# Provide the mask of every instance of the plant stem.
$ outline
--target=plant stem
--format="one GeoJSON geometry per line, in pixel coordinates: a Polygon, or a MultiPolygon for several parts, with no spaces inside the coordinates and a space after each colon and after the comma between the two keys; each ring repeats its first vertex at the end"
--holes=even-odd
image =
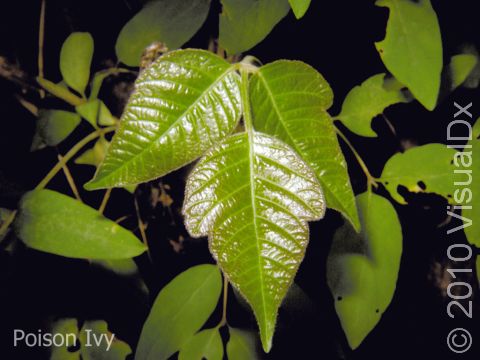
{"type": "Polygon", "coordinates": [[[142,241],[147,248],[147,254],[149,258],[151,263],[153,263],[147,238],[145,228],[145,226],[141,218],[140,210],[137,199],[134,195],[134,204],[136,212],[138,227],[141,235],[142,241]]]}
{"type": "MultiPolygon", "coordinates": [[[[82,200],[80,196],[80,194],[77,188],[74,180],[65,162],[62,167],[63,170],[68,183],[76,199],[82,202],[82,200]]],[[[58,155],[58,160],[61,161],[62,161],[62,156],[60,155],[58,155]]]]}
{"type": "Polygon", "coordinates": [[[82,104],[86,102],[87,100],[79,97],[72,93],[67,89],[54,83],[49,80],[39,77],[37,77],[37,81],[39,85],[53,95],[62,100],[73,106],[77,106],[82,104]]]}
{"type": "Polygon", "coordinates": [[[222,306],[223,311],[221,320],[217,327],[219,328],[222,327],[227,324],[227,313],[228,293],[228,286],[229,284],[228,279],[224,273],[223,276],[223,308],[222,306]]]}
{"type": "Polygon", "coordinates": [[[241,96],[243,115],[244,122],[247,133],[251,134],[253,131],[253,123],[251,113],[249,93],[248,85],[249,83],[248,75],[249,77],[249,71],[241,66],[240,70],[241,74],[241,96]]]}
{"type": "Polygon", "coordinates": [[[0,229],[0,236],[5,235],[9,227],[13,222],[16,216],[17,212],[17,210],[15,210],[10,213],[10,214],[5,220],[1,226],[0,229]]]}
{"type": "MultiPolygon", "coordinates": [[[[44,65],[43,51],[44,43],[45,21],[46,0],[42,0],[41,5],[39,25],[38,52],[38,78],[44,78],[44,73],[43,69],[44,65]]],[[[41,98],[45,98],[45,91],[41,88],[40,93],[41,98]]]]}
{"type": "Polygon", "coordinates": [[[98,211],[99,211],[100,214],[104,214],[103,213],[105,209],[111,194],[112,190],[112,188],[108,188],[105,193],[98,211]]]}

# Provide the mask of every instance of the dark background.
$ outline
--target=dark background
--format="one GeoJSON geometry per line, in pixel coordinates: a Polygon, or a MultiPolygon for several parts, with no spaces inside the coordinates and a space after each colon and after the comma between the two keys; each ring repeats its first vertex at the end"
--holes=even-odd
{"type": "MultiPolygon", "coordinates": [[[[338,213],[329,210],[324,220],[311,224],[311,243],[295,281],[302,290],[290,295],[281,310],[271,353],[266,359],[478,359],[480,355],[478,282],[472,277],[464,278],[474,286],[473,320],[467,320],[460,312],[451,320],[446,313],[446,287],[450,280],[444,269],[448,266],[446,250],[450,243],[467,242],[462,234],[447,237],[441,224],[446,218],[444,200],[433,195],[409,195],[410,206],[394,204],[401,220],[404,236],[404,249],[396,292],[392,302],[379,323],[355,352],[350,351],[337,318],[325,275],[326,260],[334,231],[343,223],[338,213]],[[446,334],[455,327],[466,327],[474,336],[474,345],[467,355],[453,355],[446,346],[446,334]]],[[[205,239],[189,239],[179,214],[187,169],[182,169],[158,181],[139,186],[135,195],[139,201],[143,220],[149,223],[148,234],[154,266],[144,256],[137,262],[150,292],[150,297],[140,290],[135,279],[126,280],[83,261],[67,259],[26,249],[11,235],[7,242],[13,244],[13,252],[0,248],[0,359],[44,359],[48,353],[41,349],[12,349],[14,327],[35,332],[59,317],[74,317],[80,320],[103,319],[109,323],[110,329],[134,348],[151,303],[160,289],[181,271],[193,265],[212,261],[205,239]],[[165,184],[170,186],[169,195],[175,200],[170,209],[151,203],[151,193],[165,184]]],[[[374,42],[383,39],[388,10],[374,6],[373,1],[313,1],[311,8],[301,21],[296,21],[290,13],[263,42],[249,52],[265,63],[282,58],[303,60],[318,69],[330,83],[337,97],[330,114],[338,114],[343,100],[348,91],[372,75],[386,71],[374,47],[374,42]]],[[[16,0],[0,3],[0,57],[21,69],[23,86],[0,77],[0,207],[14,208],[20,196],[35,186],[55,163],[57,152],[63,153],[89,130],[87,124],[82,124],[69,139],[58,147],[31,153],[29,149],[35,126],[35,118],[20,105],[15,97],[23,87],[36,86],[34,81],[37,71],[39,1],[16,0]]],[[[58,63],[61,44],[71,31],[89,31],[96,41],[92,72],[115,63],[114,44],[120,29],[142,5],[138,0],[73,1],[47,0],[45,47],[45,77],[54,81],[61,80],[58,63]]],[[[372,139],[361,138],[344,130],[366,161],[374,176],[379,176],[386,160],[396,152],[412,145],[446,141],[446,127],[454,113],[453,101],[464,104],[473,101],[473,116],[479,117],[479,91],[461,88],[445,99],[434,112],[429,112],[416,102],[392,107],[385,112],[395,129],[394,134],[380,116],[373,123],[380,137],[372,139]]],[[[474,44],[480,49],[477,1],[440,1],[432,0],[441,25],[446,64],[466,44],[474,44]]],[[[135,76],[124,75],[109,78],[104,85],[100,96],[118,117],[135,76]]],[[[124,190],[115,190],[105,214],[113,219],[131,214],[123,225],[137,231],[132,197],[124,190]]],[[[216,2],[205,25],[187,46],[206,48],[210,37],[217,35],[219,6],[216,2]]],[[[228,316],[231,326],[253,328],[256,322],[230,291],[228,316]]],[[[344,148],[355,193],[364,192],[366,187],[364,175],[348,149],[344,148]]],[[[69,169],[80,186],[93,175],[93,168],[72,164],[69,169]]],[[[68,108],[63,103],[49,99],[41,101],[33,91],[22,95],[42,108],[68,108]]],[[[61,172],[48,187],[71,195],[61,172]]],[[[103,192],[82,193],[82,197],[92,206],[99,206],[103,192]]],[[[209,321],[216,325],[222,312],[218,309],[209,321]]],[[[379,194],[389,197],[381,188],[379,194]]]]}

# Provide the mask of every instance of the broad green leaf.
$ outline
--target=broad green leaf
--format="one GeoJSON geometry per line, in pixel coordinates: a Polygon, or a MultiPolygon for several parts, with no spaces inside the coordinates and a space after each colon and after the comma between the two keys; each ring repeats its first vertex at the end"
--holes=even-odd
{"type": "Polygon", "coordinates": [[[97,172],[96,177],[85,186],[88,190],[137,184],[160,177],[193,161],[200,156],[209,148],[233,131],[240,117],[241,111],[239,88],[239,77],[232,65],[214,54],[201,50],[179,50],[163,56],[142,72],[136,83],[136,87],[127,105],[119,128],[114,137],[104,162],[97,172]]]}
{"type": "Polygon", "coordinates": [[[201,360],[205,359],[210,360],[223,360],[223,341],[217,328],[212,329],[207,329],[200,332],[193,336],[180,351],[178,359],[181,360],[201,360]]]}
{"type": "Polygon", "coordinates": [[[322,218],[326,209],[321,187],[313,172],[290,147],[279,140],[267,135],[251,131],[232,136],[204,156],[188,177],[183,211],[187,228],[192,237],[209,236],[209,247],[214,257],[231,282],[247,300],[252,307],[259,325],[263,347],[267,353],[271,347],[278,309],[292,282],[303,257],[309,238],[308,221],[322,218]]]}
{"type": "Polygon", "coordinates": [[[116,52],[119,60],[129,66],[138,66],[144,49],[154,42],[162,42],[171,50],[177,49],[185,43],[197,32],[204,22],[208,14],[210,6],[210,0],[184,0],[180,1],[162,0],[154,0],[146,3],[144,7],[124,26],[120,33],[116,43],[116,52]]]}
{"type": "Polygon", "coordinates": [[[95,210],[68,196],[49,190],[37,190],[26,193],[22,198],[19,205],[19,212],[15,224],[17,234],[30,248],[72,258],[107,259],[123,259],[135,257],[143,253],[147,249],[132,233],[114,222],[104,217],[95,210]]]}
{"type": "Polygon", "coordinates": [[[64,80],[68,85],[70,87],[83,95],[89,80],[90,74],[90,69],[94,48],[94,42],[92,37],[89,33],[75,32],[68,37],[63,44],[60,55],[60,70],[64,80]]]}
{"type": "Polygon", "coordinates": [[[451,89],[452,91],[464,83],[473,70],[477,64],[478,60],[476,56],[471,54],[459,54],[461,55],[456,55],[451,58],[451,62],[449,66],[449,74],[451,81],[451,89]]]}
{"type": "Polygon", "coordinates": [[[229,331],[230,337],[226,347],[227,354],[228,360],[256,360],[261,359],[256,348],[256,334],[252,332],[242,330],[235,328],[229,327],[229,331]]]}
{"type": "Polygon", "coordinates": [[[80,123],[81,119],[79,115],[71,112],[60,110],[41,110],[36,125],[36,135],[37,135],[32,143],[32,150],[35,150],[39,148],[39,142],[49,146],[56,146],[68,137],[80,123]]]}
{"type": "MultiPolygon", "coordinates": [[[[464,186],[458,186],[455,191],[454,196],[454,202],[458,203],[468,202],[463,204],[472,206],[472,209],[466,209],[462,210],[462,216],[466,218],[465,226],[471,221],[471,225],[465,227],[465,232],[468,242],[480,249],[480,191],[480,161],[475,159],[480,159],[480,118],[476,120],[476,121],[473,127],[472,134],[472,139],[467,143],[472,147],[464,149],[463,154],[467,156],[466,159],[460,156],[456,157],[455,165],[459,164],[458,169],[461,170],[471,170],[472,176],[472,180],[471,184],[464,186]],[[465,188],[470,189],[472,195],[471,202],[466,201],[469,199],[462,199],[462,196],[469,196],[465,194],[465,188]]],[[[462,181],[466,181],[466,177],[460,180],[462,181]]]]}
{"type": "Polygon", "coordinates": [[[118,339],[116,335],[112,334],[108,329],[107,323],[103,320],[85,321],[79,334],[80,346],[80,352],[82,356],[82,360],[95,360],[99,359],[104,360],[125,360],[128,355],[132,353],[130,346],[126,343],[118,339]]]}
{"type": "Polygon", "coordinates": [[[206,264],[193,267],[180,274],[161,290],[143,327],[136,353],[135,360],[163,360],[168,358],[187,344],[190,339],[204,324],[216,307],[221,292],[222,282],[220,272],[216,266],[206,264]]]}
{"type": "Polygon", "coordinates": [[[376,5],[390,8],[390,14],[387,26],[385,39],[375,44],[378,51],[387,69],[402,83],[406,85],[418,101],[429,110],[433,110],[436,105],[440,87],[441,75],[443,65],[442,42],[437,16],[429,0],[377,0],[376,5]]]}
{"type": "Polygon", "coordinates": [[[402,230],[395,210],[388,200],[371,193],[363,193],[357,197],[358,204],[362,226],[362,234],[356,234],[352,228],[347,224],[340,228],[334,237],[332,248],[327,261],[327,281],[335,300],[335,308],[351,349],[357,348],[363,340],[376,325],[391,302],[396,286],[402,250],[402,230]]]}
{"type": "Polygon", "coordinates": [[[83,104],[76,106],[77,113],[87,120],[93,127],[97,128],[97,125],[105,126],[109,126],[115,124],[115,121],[110,111],[102,101],[98,99],[94,99],[87,102],[83,104]]]}
{"type": "Polygon", "coordinates": [[[263,40],[272,30],[281,19],[286,16],[290,9],[289,0],[245,0],[241,1],[235,0],[220,0],[223,6],[219,21],[220,25],[219,34],[219,44],[231,55],[249,50],[263,40]]]}
{"type": "Polygon", "coordinates": [[[311,0],[289,0],[290,5],[294,13],[296,18],[299,19],[303,17],[307,11],[311,3],[311,0]]]}
{"type": "Polygon", "coordinates": [[[394,104],[406,102],[409,100],[403,94],[401,90],[402,85],[386,87],[385,79],[386,73],[375,75],[367,79],[360,85],[353,88],[347,95],[343,103],[341,112],[338,116],[338,119],[353,132],[359,135],[367,137],[377,137],[371,126],[373,118],[383,113],[384,109],[394,104]]]}
{"type": "Polygon", "coordinates": [[[441,144],[434,143],[412,148],[402,153],[398,153],[392,156],[387,162],[382,173],[381,179],[387,189],[395,200],[401,204],[406,204],[404,198],[398,193],[397,189],[399,185],[403,185],[411,192],[417,193],[422,192],[435,193],[449,199],[451,198],[455,189],[454,184],[454,165],[452,164],[456,151],[441,144]]]}
{"type": "Polygon", "coordinates": [[[314,171],[324,190],[327,206],[340,211],[359,230],[359,222],[354,197],[347,170],[347,165],[340,148],[333,124],[331,119],[325,110],[331,106],[333,99],[333,94],[329,85],[325,80],[316,70],[301,62],[281,60],[261,67],[251,78],[250,89],[254,126],[258,130],[275,136],[290,145],[308,164],[314,171]]]}
{"type": "Polygon", "coordinates": [[[104,137],[100,137],[96,142],[92,148],[87,150],[75,159],[75,164],[91,165],[97,167],[103,160],[110,144],[104,137]]]}
{"type": "Polygon", "coordinates": [[[65,344],[62,346],[50,346],[50,360],[80,360],[80,352],[71,352],[67,349],[74,346],[78,338],[78,323],[76,319],[68,318],[64,318],[66,319],[61,319],[55,322],[52,326],[50,333],[55,334],[62,334],[65,339],[65,344]]]}

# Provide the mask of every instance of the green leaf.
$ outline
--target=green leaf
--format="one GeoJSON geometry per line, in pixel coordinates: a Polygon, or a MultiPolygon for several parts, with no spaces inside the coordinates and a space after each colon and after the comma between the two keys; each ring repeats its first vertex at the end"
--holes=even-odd
{"type": "Polygon", "coordinates": [[[55,334],[62,334],[66,340],[64,346],[52,346],[50,349],[50,360],[80,360],[80,352],[70,352],[68,348],[75,345],[75,343],[78,338],[78,324],[77,319],[67,318],[65,319],[61,319],[55,322],[52,326],[50,333],[55,334]]]}
{"type": "Polygon", "coordinates": [[[273,137],[253,132],[233,135],[220,145],[210,151],[201,159],[188,178],[183,211],[187,228],[192,237],[209,236],[209,247],[214,257],[231,282],[247,300],[252,307],[259,325],[263,347],[267,353],[271,347],[278,309],[288,289],[303,258],[309,238],[307,221],[320,219],[324,215],[325,205],[321,188],[313,172],[290,147],[273,137]]]}
{"type": "Polygon", "coordinates": [[[454,184],[454,167],[452,163],[456,151],[442,144],[433,143],[412,148],[403,153],[398,153],[392,156],[387,162],[382,173],[381,180],[394,199],[401,204],[406,204],[404,198],[398,193],[397,189],[399,185],[403,185],[411,192],[417,193],[421,192],[434,193],[438,194],[446,198],[451,198],[455,189],[454,184]]]}
{"type": "Polygon", "coordinates": [[[316,70],[301,62],[281,60],[261,67],[251,78],[250,89],[254,126],[258,130],[275,136],[290,145],[308,164],[314,171],[324,190],[327,206],[340,211],[359,230],[359,222],[353,193],[348,174],[346,162],[341,151],[332,121],[326,110],[331,106],[333,99],[333,94],[329,85],[325,80],[316,70]]]}
{"type": "Polygon", "coordinates": [[[41,110],[36,125],[36,135],[32,144],[32,150],[35,150],[39,148],[39,142],[49,146],[56,146],[68,137],[80,123],[81,119],[79,115],[71,112],[60,110],[41,110]]]}
{"type": "Polygon", "coordinates": [[[88,190],[137,184],[160,177],[193,161],[199,157],[208,149],[234,130],[240,117],[241,111],[239,88],[239,77],[233,66],[214,54],[201,50],[179,50],[165,55],[160,58],[141,74],[136,83],[136,88],[127,105],[119,128],[114,137],[104,162],[98,171],[95,178],[85,186],[88,190]]]}
{"type": "Polygon", "coordinates": [[[451,91],[462,85],[467,79],[477,64],[478,60],[476,56],[471,54],[461,54],[459,55],[452,56],[451,61],[449,65],[449,73],[451,81],[451,91]]]}
{"type": "MultiPolygon", "coordinates": [[[[456,162],[460,165],[458,169],[472,170],[472,182],[467,186],[470,190],[472,194],[471,202],[464,204],[472,206],[472,208],[462,210],[462,216],[466,218],[465,234],[469,243],[474,245],[478,248],[480,248],[480,226],[479,222],[480,216],[480,196],[479,192],[480,186],[480,162],[476,159],[480,159],[480,118],[476,120],[476,121],[473,127],[472,134],[472,139],[468,143],[472,148],[465,148],[463,152],[466,156],[471,155],[470,159],[475,159],[470,164],[468,160],[456,157],[456,162]],[[467,226],[469,221],[471,221],[470,226],[467,226]],[[461,166],[463,165],[469,165],[471,166],[461,166]]],[[[456,197],[467,196],[462,192],[466,191],[461,187],[457,187],[454,194],[454,202],[459,203],[463,203],[462,199],[456,197]]]]}
{"type": "Polygon", "coordinates": [[[129,276],[134,275],[138,273],[138,269],[136,264],[133,259],[124,259],[114,260],[108,259],[110,260],[93,260],[92,263],[96,264],[101,267],[111,271],[119,275],[125,276],[129,276]]]}
{"type": "Polygon", "coordinates": [[[99,93],[105,79],[110,76],[122,73],[132,73],[131,71],[126,69],[120,68],[108,68],[95,73],[91,82],[89,100],[93,100],[98,98],[99,93]]]}
{"type": "Polygon", "coordinates": [[[94,321],[86,321],[83,326],[79,334],[79,338],[81,346],[80,351],[83,360],[95,360],[99,359],[104,360],[124,360],[132,351],[129,345],[121,340],[117,339],[116,335],[112,334],[108,329],[107,323],[102,320],[96,320],[94,321]],[[95,337],[97,341],[102,340],[100,344],[95,342],[95,337]],[[110,348],[108,342],[111,342],[110,348]]]}
{"type": "Polygon", "coordinates": [[[391,301],[395,291],[402,250],[402,230],[395,210],[388,200],[371,193],[363,193],[357,197],[362,227],[361,235],[355,233],[353,229],[347,224],[340,228],[334,237],[332,248],[327,261],[327,281],[335,300],[335,308],[351,349],[357,348],[363,340],[376,325],[391,301]]]}
{"type": "Polygon", "coordinates": [[[290,5],[294,13],[296,18],[299,19],[303,17],[307,11],[311,3],[311,0],[289,0],[290,5]]]}
{"type": "Polygon", "coordinates": [[[64,80],[68,85],[70,87],[83,95],[89,80],[90,74],[90,69],[94,48],[94,42],[92,37],[89,33],[75,32],[68,37],[63,44],[60,55],[60,70],[64,80]]]}
{"type": "Polygon", "coordinates": [[[219,21],[220,25],[219,34],[219,44],[231,55],[249,50],[263,40],[272,30],[281,19],[286,16],[290,9],[289,0],[245,0],[241,1],[235,0],[221,0],[223,6],[219,21]]]}
{"type": "Polygon", "coordinates": [[[400,82],[406,85],[418,101],[429,110],[433,110],[436,105],[440,87],[441,75],[443,65],[442,42],[437,16],[429,0],[377,0],[376,5],[390,8],[390,16],[388,21],[385,39],[375,44],[386,67],[400,82]]]}
{"type": "Polygon", "coordinates": [[[226,348],[228,360],[254,360],[261,359],[256,348],[256,333],[251,332],[229,327],[230,338],[227,344],[226,348]]]}
{"type": "Polygon", "coordinates": [[[212,329],[207,329],[200,332],[193,336],[180,351],[178,360],[201,360],[205,359],[210,360],[223,360],[223,341],[217,328],[212,329]]]}
{"type": "Polygon", "coordinates": [[[187,344],[193,335],[199,330],[209,317],[215,308],[221,293],[222,283],[220,272],[216,266],[206,264],[193,267],[180,274],[161,290],[143,327],[136,353],[135,360],[163,360],[168,358],[187,344]]]}
{"type": "Polygon", "coordinates": [[[162,0],[157,0],[146,3],[142,10],[135,15],[123,28],[120,33],[116,43],[116,52],[119,60],[129,66],[138,66],[140,62],[141,56],[145,48],[156,41],[164,43],[171,50],[179,48],[186,42],[197,32],[204,22],[208,14],[210,6],[210,0],[184,0],[180,1],[162,0]]]}
{"type": "Polygon", "coordinates": [[[87,206],[76,200],[65,195],[49,190],[38,190],[29,192],[22,197],[19,206],[19,212],[15,224],[17,234],[30,248],[72,258],[107,259],[122,259],[135,257],[143,253],[147,249],[132,233],[114,222],[104,217],[96,210],[87,206]]]}
{"type": "Polygon", "coordinates": [[[382,114],[384,109],[394,104],[407,102],[408,100],[403,94],[401,90],[402,86],[401,84],[392,85],[391,80],[388,84],[385,78],[386,74],[382,73],[373,76],[364,81],[361,85],[354,87],[347,95],[343,103],[341,112],[337,117],[347,127],[353,132],[359,135],[367,137],[378,137],[371,127],[372,120],[378,115],[382,114]]]}
{"type": "Polygon", "coordinates": [[[96,142],[92,148],[87,150],[75,159],[75,164],[91,165],[97,167],[103,160],[110,144],[104,137],[100,137],[96,142]]]}
{"type": "Polygon", "coordinates": [[[95,128],[99,127],[97,125],[105,126],[109,126],[115,124],[115,121],[111,113],[102,101],[98,99],[94,99],[87,102],[83,104],[76,106],[76,111],[91,124],[95,128]]]}

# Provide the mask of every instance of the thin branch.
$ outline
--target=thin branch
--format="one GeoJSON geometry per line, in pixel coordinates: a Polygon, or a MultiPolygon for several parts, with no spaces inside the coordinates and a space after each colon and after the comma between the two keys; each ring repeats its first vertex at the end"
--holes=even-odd
{"type": "Polygon", "coordinates": [[[145,226],[142,220],[138,203],[137,199],[134,195],[134,204],[137,218],[138,226],[141,235],[142,241],[147,248],[147,253],[150,260],[152,263],[152,258],[151,256],[147,238],[145,228],[145,226]]]}
{"type": "MultiPolygon", "coordinates": [[[[46,0],[42,0],[40,14],[39,29],[38,48],[39,46],[38,53],[38,78],[44,78],[44,65],[43,50],[44,44],[45,22],[45,18],[46,0]]],[[[41,99],[45,97],[45,91],[42,89],[40,92],[41,99]]]]}
{"type": "Polygon", "coordinates": [[[229,282],[227,277],[224,273],[223,276],[223,305],[222,307],[223,311],[221,320],[219,324],[218,325],[219,328],[222,327],[227,324],[227,313],[228,293],[228,288],[229,282]]]}
{"type": "Polygon", "coordinates": [[[13,210],[5,220],[1,226],[0,229],[0,236],[5,235],[9,227],[13,222],[16,216],[17,212],[17,210],[13,210]]]}
{"type": "Polygon", "coordinates": [[[109,199],[112,191],[112,188],[108,188],[105,192],[105,194],[102,200],[102,202],[98,210],[100,214],[103,214],[109,199]]]}
{"type": "MultiPolygon", "coordinates": [[[[63,164],[62,168],[68,183],[76,199],[82,202],[82,200],[74,180],[68,168],[66,163],[63,163],[63,164]]],[[[59,162],[62,162],[63,157],[59,154],[58,157],[59,162]]]]}

